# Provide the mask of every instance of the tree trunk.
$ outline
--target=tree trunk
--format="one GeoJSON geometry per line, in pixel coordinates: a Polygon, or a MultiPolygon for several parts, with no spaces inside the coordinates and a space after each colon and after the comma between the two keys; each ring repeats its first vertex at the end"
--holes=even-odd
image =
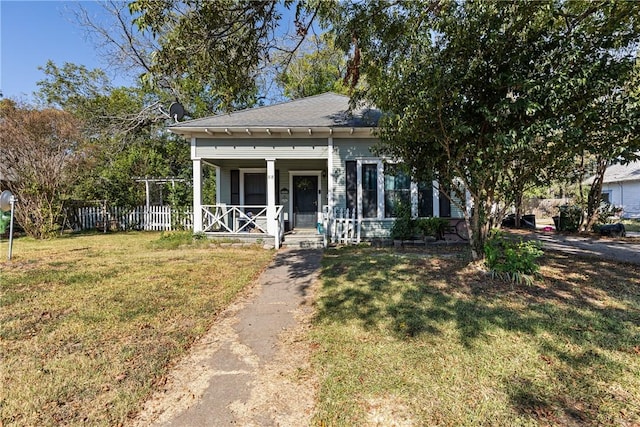
{"type": "Polygon", "coordinates": [[[521,226],[522,209],[523,191],[519,188],[517,188],[515,194],[514,193],[515,215],[515,223],[514,225],[516,229],[520,228],[521,226]]]}
{"type": "Polygon", "coordinates": [[[587,215],[586,222],[583,229],[588,232],[598,222],[598,211],[600,207],[604,175],[608,165],[608,161],[600,157],[597,161],[596,173],[588,195],[587,204],[587,215]]]}
{"type": "Polygon", "coordinates": [[[469,231],[469,242],[471,247],[472,255],[474,261],[484,258],[484,246],[488,236],[489,228],[489,214],[492,203],[488,202],[482,203],[478,200],[473,200],[473,214],[471,215],[465,210],[464,216],[467,227],[469,231]]]}

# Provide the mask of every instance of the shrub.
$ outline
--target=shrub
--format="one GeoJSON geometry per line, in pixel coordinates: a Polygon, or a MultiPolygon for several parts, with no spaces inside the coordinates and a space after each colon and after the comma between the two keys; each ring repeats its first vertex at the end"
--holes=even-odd
{"type": "Polygon", "coordinates": [[[503,233],[496,230],[490,236],[487,240],[484,247],[485,255],[485,262],[492,274],[501,278],[514,282],[531,284],[533,281],[533,276],[539,271],[539,267],[536,261],[543,253],[540,242],[534,241],[515,241],[505,238],[503,233]]]}
{"type": "Polygon", "coordinates": [[[417,223],[417,227],[424,236],[432,236],[438,239],[443,239],[446,228],[449,224],[448,220],[441,218],[437,217],[421,218],[417,223]]]}
{"type": "Polygon", "coordinates": [[[9,227],[10,221],[11,218],[10,213],[4,213],[0,210],[0,234],[4,234],[6,229],[9,227]]]}
{"type": "Polygon", "coordinates": [[[407,240],[413,237],[415,230],[415,220],[411,216],[410,206],[402,203],[398,203],[396,213],[397,213],[397,217],[394,222],[390,231],[392,238],[398,240],[407,240]]]}
{"type": "Polygon", "coordinates": [[[559,217],[558,231],[565,231],[574,232],[578,231],[583,218],[583,209],[578,205],[564,205],[559,207],[560,214],[559,217]]]}
{"type": "Polygon", "coordinates": [[[598,232],[601,225],[605,224],[609,224],[615,222],[618,218],[622,211],[622,209],[614,206],[606,202],[602,202],[597,212],[598,218],[597,223],[593,225],[593,231],[598,232]]]}

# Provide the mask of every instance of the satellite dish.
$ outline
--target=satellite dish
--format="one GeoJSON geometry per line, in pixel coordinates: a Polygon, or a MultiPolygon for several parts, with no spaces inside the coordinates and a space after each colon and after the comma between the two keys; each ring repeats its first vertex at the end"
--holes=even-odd
{"type": "Polygon", "coordinates": [[[177,121],[181,120],[184,117],[185,113],[184,107],[179,103],[175,102],[170,105],[169,112],[170,117],[175,119],[177,121]]]}
{"type": "Polygon", "coordinates": [[[11,204],[13,196],[13,194],[8,190],[4,190],[0,195],[0,211],[5,212],[10,211],[11,209],[11,204]]]}

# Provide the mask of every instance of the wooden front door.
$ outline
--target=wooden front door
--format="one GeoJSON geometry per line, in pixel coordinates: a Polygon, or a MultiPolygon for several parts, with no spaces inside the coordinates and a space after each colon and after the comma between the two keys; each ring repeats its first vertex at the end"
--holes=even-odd
{"type": "Polygon", "coordinates": [[[318,216],[318,176],[293,176],[293,210],[294,222],[293,226],[296,228],[316,228],[318,216]]]}

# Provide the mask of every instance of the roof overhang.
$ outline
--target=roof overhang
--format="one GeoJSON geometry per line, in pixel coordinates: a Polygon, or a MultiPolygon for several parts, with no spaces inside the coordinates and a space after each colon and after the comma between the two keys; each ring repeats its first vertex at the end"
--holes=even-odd
{"type": "Polygon", "coordinates": [[[373,127],[266,127],[262,126],[256,127],[200,127],[176,126],[168,128],[170,132],[186,138],[257,138],[327,138],[332,136],[346,138],[370,138],[374,135],[377,128],[373,127]]]}

